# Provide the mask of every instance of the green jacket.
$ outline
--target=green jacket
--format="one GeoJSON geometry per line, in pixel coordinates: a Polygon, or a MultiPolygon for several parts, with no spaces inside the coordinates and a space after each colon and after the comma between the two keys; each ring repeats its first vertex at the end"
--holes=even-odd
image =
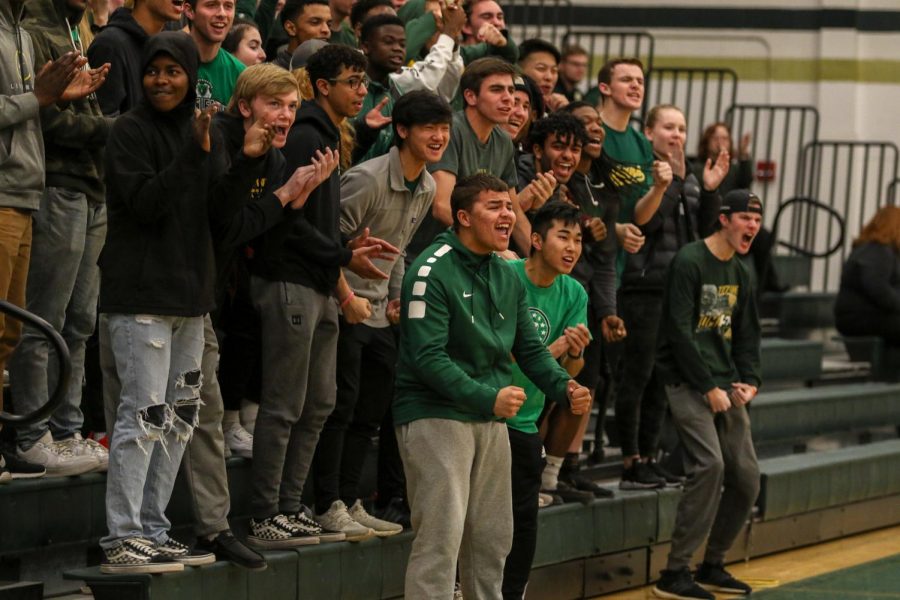
{"type": "MultiPolygon", "coordinates": [[[[40,120],[46,155],[46,185],[66,188],[83,192],[92,202],[103,202],[105,194],[103,182],[103,150],[114,119],[104,116],[95,97],[91,96],[68,104],[63,110],[55,103],[40,109],[40,120]]],[[[31,0],[27,9],[27,17],[22,24],[33,40],[36,65],[42,65],[48,61],[55,60],[75,47],[81,50],[77,36],[69,27],[77,28],[77,22],[66,22],[67,15],[66,0],[31,0]]]]}
{"type": "Polygon", "coordinates": [[[432,418],[471,422],[496,421],[493,410],[498,390],[512,384],[511,353],[520,368],[551,400],[567,405],[567,384],[570,378],[542,344],[532,322],[523,285],[511,267],[494,254],[478,255],[467,249],[452,231],[439,234],[433,244],[420,254],[407,271],[401,293],[401,331],[393,410],[395,424],[399,425],[419,419],[432,418]]]}

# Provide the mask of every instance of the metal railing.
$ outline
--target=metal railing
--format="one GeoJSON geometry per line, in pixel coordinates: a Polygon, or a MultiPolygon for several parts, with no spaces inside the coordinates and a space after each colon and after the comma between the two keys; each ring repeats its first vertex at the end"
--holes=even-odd
{"type": "MultiPolygon", "coordinates": [[[[840,274],[843,261],[850,252],[853,237],[880,207],[888,203],[885,192],[890,183],[898,177],[898,148],[893,142],[835,141],[813,141],[804,146],[801,163],[801,173],[797,188],[797,195],[815,198],[844,216],[846,230],[852,233],[844,241],[842,251],[832,254],[828,260],[813,264],[812,286],[821,291],[835,291],[839,286],[840,274]]],[[[817,212],[802,216],[791,224],[791,238],[796,244],[811,247],[832,235],[832,221],[824,226],[819,222],[817,212]]]]}
{"type": "Polygon", "coordinates": [[[898,192],[900,192],[900,179],[893,179],[888,185],[886,189],[885,203],[891,205],[898,205],[898,192]]]}
{"type": "Polygon", "coordinates": [[[645,72],[652,70],[655,44],[654,37],[647,32],[638,31],[604,30],[581,28],[573,28],[561,39],[560,48],[575,44],[584,48],[588,53],[588,75],[583,85],[583,91],[597,86],[597,76],[600,69],[606,61],[615,58],[627,58],[636,57],[640,59],[644,66],[645,72]]]}
{"type": "Polygon", "coordinates": [[[0,424],[9,425],[13,427],[27,425],[49,417],[61,403],[66,396],[71,376],[71,362],[69,352],[65,342],[59,333],[46,321],[27,311],[6,301],[0,300],[0,312],[4,313],[7,319],[12,318],[32,326],[42,333],[49,341],[56,353],[59,363],[56,386],[47,403],[30,413],[23,415],[15,415],[0,411],[0,424]]]}
{"type": "Polygon", "coordinates": [[[686,117],[688,129],[688,144],[687,153],[691,154],[699,141],[704,128],[711,123],[723,120],[727,108],[734,106],[737,100],[738,78],[737,74],[733,69],[664,67],[651,69],[647,74],[644,114],[655,105],[664,104],[672,104],[681,108],[686,117]]]}
{"type": "Polygon", "coordinates": [[[503,2],[504,16],[509,31],[517,42],[532,38],[541,38],[556,44],[568,34],[574,21],[572,0],[511,0],[503,2]]]}
{"type": "MultiPolygon", "coordinates": [[[[726,111],[725,120],[730,126],[735,147],[745,133],[750,133],[752,137],[750,153],[757,165],[768,163],[774,172],[771,179],[758,179],[753,186],[754,191],[761,196],[767,206],[778,206],[789,197],[803,193],[795,193],[800,175],[802,150],[809,143],[818,140],[819,124],[819,113],[815,107],[802,105],[735,104],[726,111]]],[[[769,210],[766,221],[771,225],[774,211],[769,210]]]]}

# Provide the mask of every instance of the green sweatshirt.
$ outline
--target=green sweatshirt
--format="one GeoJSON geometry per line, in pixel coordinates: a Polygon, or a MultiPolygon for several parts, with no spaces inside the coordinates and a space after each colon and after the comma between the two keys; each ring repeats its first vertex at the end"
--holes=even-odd
{"type": "Polygon", "coordinates": [[[423,418],[433,418],[472,422],[496,420],[493,410],[498,390],[512,384],[511,352],[521,370],[552,400],[568,406],[567,385],[570,378],[542,344],[531,319],[524,287],[512,268],[494,254],[478,255],[467,249],[453,232],[447,231],[438,236],[433,244],[420,254],[407,271],[401,293],[401,331],[393,410],[395,424],[399,425],[423,418]]]}
{"type": "Polygon", "coordinates": [[[722,262],[709,249],[703,239],[683,246],[670,264],[664,302],[657,365],[666,384],[685,383],[698,392],[705,393],[716,387],[728,390],[733,382],[744,382],[758,387],[760,383],[760,330],[749,270],[737,256],[722,262]]]}

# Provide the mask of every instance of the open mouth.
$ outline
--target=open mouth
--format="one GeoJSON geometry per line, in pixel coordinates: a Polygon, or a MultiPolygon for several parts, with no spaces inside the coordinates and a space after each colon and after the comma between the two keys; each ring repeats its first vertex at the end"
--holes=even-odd
{"type": "Polygon", "coordinates": [[[510,234],[511,225],[508,223],[499,223],[495,225],[495,229],[503,238],[508,238],[510,234]]]}
{"type": "Polygon", "coordinates": [[[566,177],[570,175],[575,166],[573,162],[557,162],[554,170],[560,175],[566,177]]]}
{"type": "Polygon", "coordinates": [[[563,256],[561,260],[566,265],[570,267],[574,267],[576,261],[574,256],[563,256]]]}
{"type": "Polygon", "coordinates": [[[750,245],[755,237],[754,234],[751,234],[747,233],[749,234],[744,234],[741,239],[744,244],[750,245]]]}
{"type": "Polygon", "coordinates": [[[427,148],[432,152],[437,153],[442,151],[444,147],[444,143],[432,143],[427,145],[427,148]]]}

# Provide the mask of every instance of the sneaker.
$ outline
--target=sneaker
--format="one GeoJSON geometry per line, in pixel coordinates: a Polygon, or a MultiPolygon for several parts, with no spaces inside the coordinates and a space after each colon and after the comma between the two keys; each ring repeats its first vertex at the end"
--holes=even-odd
{"type": "Polygon", "coordinates": [[[108,469],[109,456],[108,449],[98,442],[92,439],[85,439],[80,433],[76,432],[72,438],[53,442],[58,446],[70,448],[73,454],[81,456],[94,456],[98,463],[92,472],[106,472],[108,469]]]}
{"type": "Polygon", "coordinates": [[[44,466],[47,476],[69,476],[82,474],[93,470],[99,465],[96,456],[83,454],[75,454],[71,444],[64,443],[58,444],[53,441],[49,431],[44,434],[40,440],[27,450],[17,449],[17,457],[29,463],[44,466]]]}
{"type": "Polygon", "coordinates": [[[213,553],[203,549],[191,548],[184,544],[172,538],[168,538],[166,542],[162,544],[158,544],[155,548],[160,555],[170,560],[189,566],[199,566],[212,564],[217,560],[213,553]]]}
{"type": "Polygon", "coordinates": [[[226,560],[252,571],[261,571],[267,569],[267,562],[263,556],[247,547],[236,538],[230,530],[225,530],[210,540],[205,538],[198,538],[195,548],[213,553],[217,559],[226,560]]]}
{"type": "Polygon", "coordinates": [[[305,545],[319,544],[319,537],[306,535],[285,515],[279,514],[262,520],[250,519],[250,532],[247,538],[248,544],[254,547],[262,549],[274,549],[287,548],[305,545]]]}
{"type": "Polygon", "coordinates": [[[614,496],[613,491],[600,485],[594,481],[582,475],[571,473],[560,473],[559,480],[564,482],[578,490],[592,493],[596,498],[610,498],[614,496]]]}
{"type": "MultiPolygon", "coordinates": [[[[17,454],[4,452],[0,458],[10,476],[9,480],[20,479],[30,479],[42,477],[46,474],[46,470],[43,466],[25,461],[19,458],[17,454]]],[[[0,475],[0,480],[2,480],[2,475],[0,475]]]]}
{"type": "Polygon", "coordinates": [[[464,600],[462,590],[461,592],[461,587],[459,582],[455,582],[454,588],[453,599],[454,600],[464,600]]]}
{"type": "Polygon", "coordinates": [[[538,497],[538,508],[545,508],[554,505],[555,501],[554,496],[543,492],[539,492],[538,497]]]}
{"type": "Polygon", "coordinates": [[[9,482],[13,479],[11,473],[7,467],[4,457],[0,454],[0,484],[9,482]]]}
{"type": "Polygon", "coordinates": [[[684,477],[676,475],[666,470],[656,461],[650,461],[648,464],[649,468],[659,477],[663,479],[668,487],[677,487],[683,484],[685,480],[684,477]]]}
{"type": "Polygon", "coordinates": [[[358,498],[348,511],[352,519],[364,527],[368,527],[373,530],[375,536],[380,537],[388,537],[403,532],[403,526],[399,524],[376,518],[367,513],[359,499],[358,498]]]}
{"type": "Polygon", "coordinates": [[[162,573],[183,571],[183,564],[164,557],[154,548],[150,541],[140,538],[128,538],[115,547],[104,551],[104,558],[100,567],[101,572],[109,574],[136,573],[162,573]]]}
{"type": "Polygon", "coordinates": [[[752,588],[747,584],[735,578],[725,570],[722,564],[712,564],[704,562],[698,568],[694,576],[695,581],[701,586],[708,591],[729,594],[748,595],[752,593],[752,588]]]}
{"type": "Polygon", "coordinates": [[[224,432],[224,438],[226,447],[230,450],[233,456],[248,458],[252,458],[253,444],[253,436],[241,426],[240,422],[232,422],[224,432]]]}
{"type": "Polygon", "coordinates": [[[346,541],[346,535],[343,531],[338,531],[326,528],[316,522],[313,511],[307,506],[301,504],[301,509],[298,513],[288,516],[289,520],[303,532],[309,535],[317,536],[321,543],[329,543],[346,541]]]}
{"type": "Polygon", "coordinates": [[[376,506],[374,513],[380,519],[389,522],[401,524],[406,529],[411,528],[411,518],[410,509],[405,499],[401,497],[391,497],[387,504],[380,508],[376,506]]]}
{"type": "Polygon", "coordinates": [[[591,492],[579,490],[562,481],[558,481],[556,489],[550,490],[542,490],[543,492],[555,495],[561,498],[565,503],[578,502],[585,504],[592,502],[595,498],[594,494],[591,492]]]}
{"type": "Polygon", "coordinates": [[[635,460],[630,468],[624,470],[619,486],[623,490],[655,489],[665,487],[667,482],[655,473],[648,464],[635,460]]]}
{"type": "Polygon", "coordinates": [[[715,596],[698,585],[694,580],[689,570],[686,567],[677,571],[663,570],[661,573],[661,577],[652,590],[655,597],[680,600],[715,600],[715,596]]]}
{"type": "Polygon", "coordinates": [[[365,540],[375,535],[374,531],[370,528],[357,523],[350,515],[346,506],[341,500],[336,500],[332,504],[328,511],[322,514],[316,515],[315,519],[320,526],[334,531],[344,532],[347,541],[356,542],[365,540]]]}

